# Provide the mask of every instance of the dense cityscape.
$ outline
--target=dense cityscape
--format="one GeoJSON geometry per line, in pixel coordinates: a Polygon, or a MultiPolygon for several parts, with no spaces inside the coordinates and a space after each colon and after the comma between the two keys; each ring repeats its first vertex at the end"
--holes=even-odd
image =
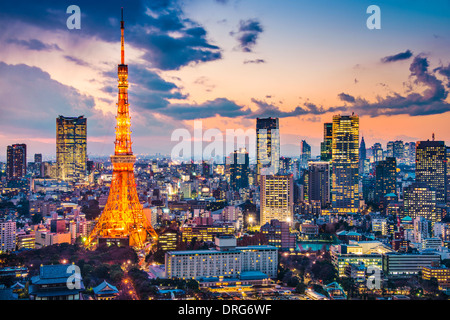
{"type": "Polygon", "coordinates": [[[125,60],[126,28],[122,10],[120,60],[117,74],[118,82],[116,112],[114,152],[111,156],[88,156],[87,146],[90,136],[89,118],[79,114],[54,114],[56,159],[44,153],[29,154],[30,145],[19,141],[2,150],[7,161],[0,163],[0,300],[253,300],[448,300],[450,295],[450,148],[443,138],[432,132],[418,141],[404,141],[395,137],[387,143],[377,142],[366,146],[359,114],[335,112],[324,124],[320,153],[315,155],[307,136],[298,136],[298,156],[287,157],[281,153],[282,118],[275,116],[252,118],[254,134],[243,145],[233,146],[233,151],[226,155],[200,156],[184,152],[177,160],[173,154],[135,155],[132,149],[131,120],[132,98],[128,104],[128,66],[125,60]]]}

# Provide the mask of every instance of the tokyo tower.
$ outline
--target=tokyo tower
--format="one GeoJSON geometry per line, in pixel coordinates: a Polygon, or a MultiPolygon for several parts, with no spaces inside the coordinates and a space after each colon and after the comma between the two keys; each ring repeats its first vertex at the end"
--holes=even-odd
{"type": "Polygon", "coordinates": [[[138,198],[134,173],[134,164],[137,158],[133,154],[132,149],[129,108],[128,99],[128,65],[125,64],[124,57],[124,32],[123,9],[122,9],[121,32],[121,63],[118,67],[118,87],[119,91],[118,96],[116,124],[115,154],[111,156],[111,160],[113,167],[113,172],[109,195],[106,206],[94,228],[85,242],[85,247],[92,247],[99,243],[106,243],[125,244],[138,249],[143,249],[149,237],[156,239],[158,236],[144,214],[142,206],[138,198]]]}

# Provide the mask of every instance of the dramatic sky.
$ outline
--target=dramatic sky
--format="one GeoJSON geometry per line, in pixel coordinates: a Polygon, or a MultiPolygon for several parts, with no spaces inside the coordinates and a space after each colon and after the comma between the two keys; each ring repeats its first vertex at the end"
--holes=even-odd
{"type": "Polygon", "coordinates": [[[305,140],[312,145],[313,153],[317,155],[322,138],[324,122],[330,122],[334,114],[359,114],[360,130],[368,147],[379,141],[384,146],[391,140],[413,141],[430,139],[432,134],[450,145],[450,1],[444,1],[284,0],[135,0],[120,1],[52,0],[3,2],[0,9],[2,28],[0,35],[0,161],[5,159],[7,145],[26,142],[30,161],[35,153],[43,153],[45,160],[55,156],[55,122],[58,115],[71,116],[84,115],[88,120],[88,156],[112,154],[113,149],[117,88],[117,65],[120,61],[120,8],[124,6],[126,51],[125,57],[129,70],[133,149],[136,154],[170,153],[176,142],[171,142],[171,136],[175,129],[186,128],[193,133],[194,120],[202,121],[203,130],[254,129],[257,117],[280,117],[282,154],[298,156],[300,141],[305,140]],[[69,5],[78,5],[81,10],[81,29],[67,29],[66,22],[70,15],[65,11],[69,5]],[[370,5],[378,5],[381,11],[381,29],[368,29],[366,21],[372,15],[366,11],[370,5]]]}

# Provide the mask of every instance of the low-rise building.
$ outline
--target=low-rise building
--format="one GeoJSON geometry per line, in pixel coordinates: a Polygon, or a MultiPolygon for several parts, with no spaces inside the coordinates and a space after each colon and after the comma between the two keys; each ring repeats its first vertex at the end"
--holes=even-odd
{"type": "Polygon", "coordinates": [[[31,284],[29,290],[29,295],[32,300],[82,300],[82,296],[81,292],[85,289],[80,273],[76,273],[74,267],[76,266],[69,264],[63,264],[59,265],[41,265],[39,275],[35,276],[31,278],[31,284]]]}
{"type": "Polygon", "coordinates": [[[166,278],[196,279],[216,277],[229,278],[238,278],[246,272],[253,271],[257,271],[265,274],[269,278],[274,278],[277,276],[278,260],[278,248],[266,245],[256,246],[236,247],[236,239],[233,237],[217,237],[215,240],[217,249],[207,250],[179,251],[171,251],[166,253],[165,260],[165,274],[166,278]]]}
{"type": "Polygon", "coordinates": [[[436,253],[408,253],[388,252],[383,255],[383,270],[386,275],[392,277],[409,277],[413,275],[417,275],[421,271],[423,267],[428,267],[435,263],[440,263],[440,255],[436,253]]]}

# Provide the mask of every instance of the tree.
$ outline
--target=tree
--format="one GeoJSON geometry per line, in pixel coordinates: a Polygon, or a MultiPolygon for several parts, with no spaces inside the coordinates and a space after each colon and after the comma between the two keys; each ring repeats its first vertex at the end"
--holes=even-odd
{"type": "Polygon", "coordinates": [[[328,261],[322,260],[323,261],[317,260],[316,260],[311,269],[311,271],[316,279],[322,280],[324,283],[328,283],[332,282],[336,280],[338,276],[338,272],[337,271],[332,264],[328,261]]]}
{"type": "Polygon", "coordinates": [[[300,294],[304,294],[307,286],[302,282],[299,282],[296,287],[295,289],[295,293],[300,294]]]}

